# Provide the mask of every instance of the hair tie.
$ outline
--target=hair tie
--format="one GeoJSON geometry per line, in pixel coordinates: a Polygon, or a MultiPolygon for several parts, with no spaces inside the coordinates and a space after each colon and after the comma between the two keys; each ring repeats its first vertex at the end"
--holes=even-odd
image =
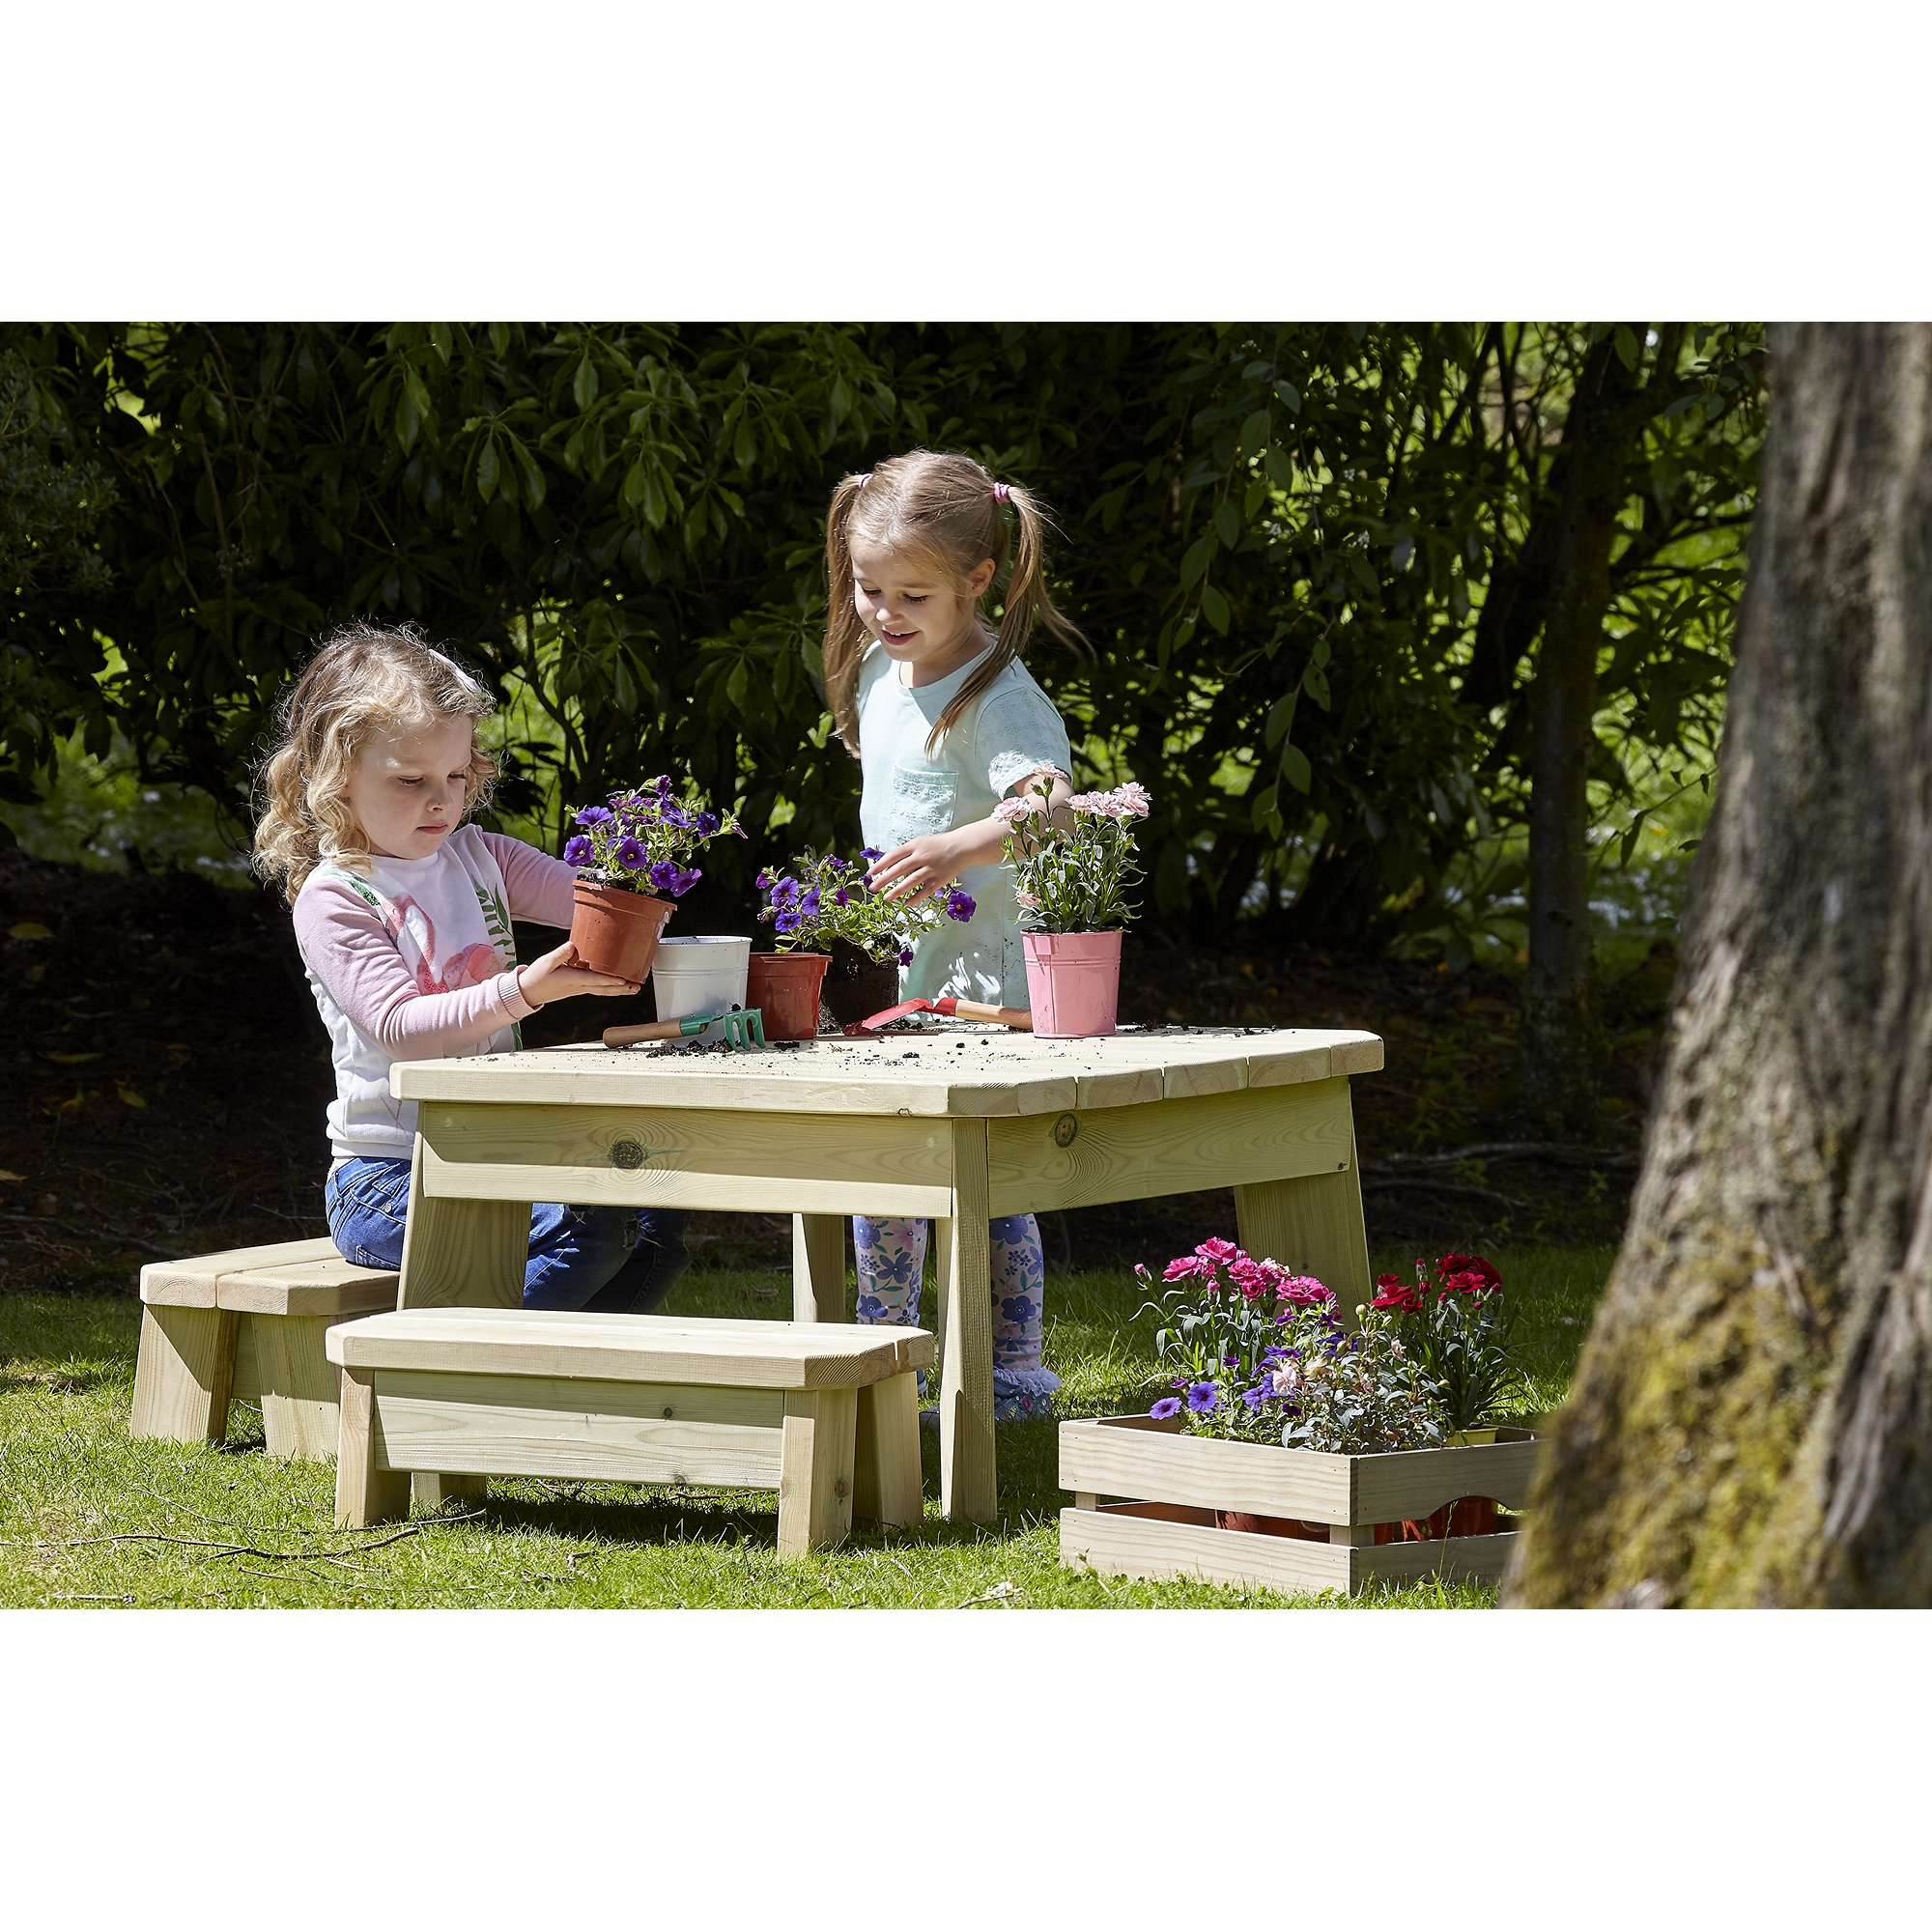
{"type": "Polygon", "coordinates": [[[864,490],[872,478],[872,472],[867,472],[858,478],[858,487],[860,491],[864,490]]]}
{"type": "Polygon", "coordinates": [[[996,482],[991,485],[991,496],[996,502],[1003,503],[1008,502],[1010,493],[1009,486],[1003,483],[996,482]]]}

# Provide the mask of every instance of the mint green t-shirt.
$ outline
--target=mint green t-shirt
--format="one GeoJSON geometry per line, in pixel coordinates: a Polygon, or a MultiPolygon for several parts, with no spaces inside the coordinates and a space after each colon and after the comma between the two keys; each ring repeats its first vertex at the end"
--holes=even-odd
{"type": "MultiPolygon", "coordinates": [[[[945,832],[989,816],[995,805],[1041,763],[1070,772],[1070,749],[1065,725],[1053,705],[1020,663],[1009,663],[928,754],[924,743],[935,722],[980,662],[977,658],[936,683],[908,689],[898,667],[874,643],[861,662],[857,693],[863,782],[861,812],[866,844],[887,850],[917,837],[945,832]]],[[[1021,1009],[1029,1005],[1012,870],[998,864],[966,870],[956,883],[978,902],[970,923],[948,921],[918,943],[912,964],[901,971],[901,997],[957,997],[1021,1009]]]]}

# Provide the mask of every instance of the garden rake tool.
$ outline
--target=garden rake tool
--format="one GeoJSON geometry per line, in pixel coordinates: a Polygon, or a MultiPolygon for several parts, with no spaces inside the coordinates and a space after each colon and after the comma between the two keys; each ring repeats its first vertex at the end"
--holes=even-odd
{"type": "Polygon", "coordinates": [[[916,998],[901,1003],[861,1021],[845,1026],[842,1030],[847,1037],[878,1031],[896,1018],[923,1012],[1003,1025],[1015,1030],[1032,1031],[1032,1016],[1029,1010],[991,1006],[948,996],[935,1000],[916,998]]]}
{"type": "Polygon", "coordinates": [[[745,1009],[734,1008],[727,1011],[694,1015],[634,1026],[610,1028],[603,1033],[602,1039],[607,1048],[615,1049],[645,1041],[673,1039],[695,1036],[713,1023],[722,1025],[724,1042],[734,1046],[766,1045],[761,1009],[745,1009]]]}

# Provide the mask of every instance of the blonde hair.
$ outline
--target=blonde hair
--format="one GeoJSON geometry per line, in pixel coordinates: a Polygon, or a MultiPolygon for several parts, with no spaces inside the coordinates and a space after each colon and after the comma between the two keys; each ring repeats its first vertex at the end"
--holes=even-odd
{"type": "Polygon", "coordinates": [[[1042,505],[1021,485],[999,485],[988,470],[971,457],[919,449],[882,462],[868,474],[844,476],[835,489],[827,524],[827,563],[830,601],[823,650],[827,694],[840,741],[856,756],[859,751],[857,685],[860,661],[871,638],[856,609],[850,543],[855,535],[891,552],[929,558],[959,584],[985,559],[993,562],[995,582],[1012,555],[1004,611],[995,645],[943,710],[927,738],[928,756],[946,732],[1004,669],[1022,655],[1036,620],[1070,646],[1084,645],[1082,635],[1055,607],[1044,583],[1044,536],[1049,525],[1042,505]],[[1007,507],[1011,508],[1018,541],[1009,539],[1007,507]]]}
{"type": "MultiPolygon", "coordinates": [[[[292,905],[309,874],[325,862],[366,872],[371,859],[365,836],[347,805],[346,790],[355,758],[366,744],[383,735],[419,730],[460,719],[480,720],[495,711],[495,699],[478,680],[426,643],[412,626],[385,629],[356,622],[328,637],[278,709],[279,741],[256,776],[262,804],[254,840],[253,868],[265,879],[279,879],[292,905]]],[[[472,741],[463,817],[484,807],[497,773],[497,763],[472,741]]]]}

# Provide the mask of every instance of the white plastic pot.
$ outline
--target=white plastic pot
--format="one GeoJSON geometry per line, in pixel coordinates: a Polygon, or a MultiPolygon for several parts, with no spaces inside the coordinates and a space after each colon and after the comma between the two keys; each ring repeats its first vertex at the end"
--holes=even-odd
{"type": "MultiPolygon", "coordinates": [[[[673,1019],[698,1013],[721,1012],[745,1004],[752,938],[721,935],[662,939],[651,971],[659,1019],[673,1019]]],[[[723,1037],[721,1027],[711,1025],[694,1037],[707,1041],[723,1037]]]]}

